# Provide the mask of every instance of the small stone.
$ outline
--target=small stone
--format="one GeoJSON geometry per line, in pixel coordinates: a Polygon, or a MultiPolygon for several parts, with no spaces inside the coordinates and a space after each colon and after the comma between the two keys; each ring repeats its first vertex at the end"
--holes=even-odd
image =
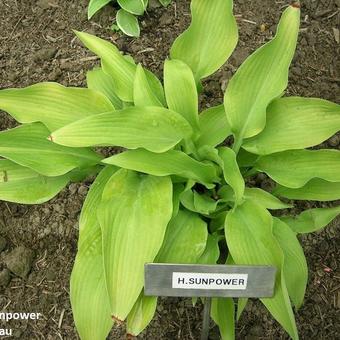
{"type": "Polygon", "coordinates": [[[171,24],[172,20],[172,18],[168,12],[166,12],[160,17],[159,22],[160,26],[166,26],[171,24]]]}
{"type": "Polygon", "coordinates": [[[1,252],[6,248],[7,244],[7,242],[5,238],[1,236],[0,237],[0,252],[1,252]]]}
{"type": "Polygon", "coordinates": [[[258,325],[254,325],[249,331],[250,334],[256,336],[261,336],[263,333],[262,327],[258,325]]]}
{"type": "Polygon", "coordinates": [[[149,7],[151,9],[153,9],[161,7],[161,3],[157,0],[149,0],[148,8],[149,7]]]}
{"type": "Polygon", "coordinates": [[[8,269],[13,273],[18,276],[22,278],[26,278],[32,267],[34,256],[35,256],[34,251],[23,246],[19,246],[13,250],[4,257],[4,261],[8,269]]]}
{"type": "Polygon", "coordinates": [[[39,50],[35,53],[34,58],[33,56],[34,61],[38,62],[39,61],[45,61],[53,58],[57,52],[57,50],[58,49],[50,47],[52,48],[43,48],[39,50]]]}
{"type": "Polygon", "coordinates": [[[0,286],[5,287],[7,287],[11,279],[10,275],[10,271],[6,268],[1,271],[0,272],[0,286]]]}
{"type": "Polygon", "coordinates": [[[37,6],[44,10],[49,8],[58,7],[58,0],[40,0],[38,1],[37,2],[37,6]]]}
{"type": "Polygon", "coordinates": [[[52,269],[48,269],[46,272],[45,276],[47,281],[54,281],[56,278],[56,274],[52,269]]]}
{"type": "Polygon", "coordinates": [[[247,49],[245,48],[238,48],[233,54],[232,58],[231,56],[231,61],[232,65],[236,67],[240,66],[243,62],[248,56],[249,54],[247,49]]]}

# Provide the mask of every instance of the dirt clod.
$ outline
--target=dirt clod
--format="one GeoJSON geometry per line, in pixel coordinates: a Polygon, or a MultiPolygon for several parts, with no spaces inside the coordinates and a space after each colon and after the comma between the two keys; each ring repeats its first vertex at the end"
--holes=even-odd
{"type": "Polygon", "coordinates": [[[1,271],[0,272],[0,287],[7,287],[11,279],[10,275],[10,271],[6,268],[1,271]]]}
{"type": "Polygon", "coordinates": [[[1,252],[5,249],[7,245],[7,241],[4,237],[0,236],[0,252],[1,252]]]}
{"type": "Polygon", "coordinates": [[[33,262],[35,254],[34,251],[23,246],[20,246],[14,249],[4,257],[4,261],[8,269],[13,273],[18,276],[22,278],[26,278],[32,267],[33,262]]]}

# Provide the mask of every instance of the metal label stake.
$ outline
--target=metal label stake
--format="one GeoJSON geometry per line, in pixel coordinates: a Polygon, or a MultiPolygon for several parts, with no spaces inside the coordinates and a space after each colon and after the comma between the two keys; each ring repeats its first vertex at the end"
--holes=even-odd
{"type": "Polygon", "coordinates": [[[274,292],[276,268],[269,266],[247,266],[225,265],[197,265],[175,264],[152,264],[145,264],[145,278],[144,295],[149,296],[193,297],[206,298],[204,306],[201,340],[207,340],[209,335],[209,331],[211,304],[211,297],[250,297],[257,298],[272,297],[274,292]]]}

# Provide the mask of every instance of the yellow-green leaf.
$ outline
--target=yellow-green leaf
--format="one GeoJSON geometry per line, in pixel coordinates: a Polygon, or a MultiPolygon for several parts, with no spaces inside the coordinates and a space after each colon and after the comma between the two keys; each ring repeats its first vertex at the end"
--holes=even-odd
{"type": "Polygon", "coordinates": [[[41,123],[24,124],[16,128],[0,132],[0,156],[7,158],[23,166],[30,168],[43,175],[50,176],[58,176],[63,175],[72,170],[78,168],[83,168],[92,166],[100,162],[101,157],[92,150],[83,148],[79,149],[70,148],[55,144],[47,139],[50,133],[48,129],[41,123]]]}
{"type": "Polygon", "coordinates": [[[272,193],[277,196],[285,197],[285,198],[297,200],[303,200],[326,201],[331,201],[340,199],[340,182],[338,183],[329,182],[318,178],[314,178],[307,183],[303,187],[294,189],[278,185],[272,193]]]}
{"type": "Polygon", "coordinates": [[[163,152],[169,150],[177,144],[183,139],[191,135],[192,131],[190,126],[182,116],[174,112],[164,108],[156,107],[129,107],[125,109],[101,114],[84,119],[69,125],[53,133],[51,137],[54,142],[62,145],[78,147],[85,146],[119,146],[131,149],[142,148],[155,152],[163,152]]]}
{"type": "Polygon", "coordinates": [[[158,106],[162,107],[165,106],[165,100],[163,87],[157,77],[150,72],[148,73],[144,71],[143,67],[139,64],[137,67],[134,82],[134,104],[137,106],[158,106]]]}
{"type": "Polygon", "coordinates": [[[247,188],[246,187],[244,197],[250,199],[268,209],[285,209],[294,207],[291,204],[287,204],[281,201],[277,198],[269,193],[259,188],[247,188]]]}
{"type": "Polygon", "coordinates": [[[224,177],[227,183],[232,187],[235,194],[235,199],[237,204],[240,204],[243,198],[245,187],[244,179],[241,174],[236,160],[236,156],[235,152],[231,149],[226,147],[220,147],[219,150],[219,154],[223,162],[223,171],[224,177]]]}
{"type": "Polygon", "coordinates": [[[68,88],[56,83],[41,83],[20,89],[8,89],[0,91],[0,108],[8,113],[20,123],[26,123],[41,122],[45,124],[51,132],[77,120],[93,115],[113,110],[114,108],[110,101],[106,97],[100,93],[91,89],[79,88],[68,88]]]}
{"type": "Polygon", "coordinates": [[[172,46],[170,54],[172,59],[179,59],[186,63],[192,70],[195,76],[196,81],[208,76],[218,70],[227,60],[233,51],[237,43],[238,35],[236,21],[233,15],[233,0],[216,0],[212,1],[192,0],[191,7],[192,22],[188,29],[177,38],[172,46]]]}
{"type": "Polygon", "coordinates": [[[282,185],[291,188],[299,188],[305,185],[310,180],[314,178],[320,178],[332,182],[340,182],[340,151],[329,149],[331,150],[318,150],[314,151],[308,150],[298,150],[286,151],[265,156],[259,158],[254,167],[259,171],[266,172],[273,180],[282,185]]]}
{"type": "Polygon", "coordinates": [[[188,65],[179,60],[166,60],[164,66],[164,85],[167,104],[170,109],[181,114],[191,125],[197,133],[199,129],[198,114],[198,95],[194,76],[188,65]]]}
{"type": "Polygon", "coordinates": [[[115,319],[123,320],[127,317],[134,305],[143,287],[144,281],[144,263],[153,262],[162,244],[168,223],[172,215],[172,184],[169,177],[157,177],[139,174],[132,171],[121,169],[112,176],[105,188],[97,215],[102,231],[104,267],[107,288],[112,315],[115,319]]]}
{"type": "Polygon", "coordinates": [[[122,101],[133,102],[133,87],[134,77],[136,69],[136,65],[121,54],[117,47],[107,41],[90,34],[83,32],[75,32],[79,38],[87,48],[101,58],[102,66],[103,71],[113,78],[115,92],[122,101]]]}
{"type": "Polygon", "coordinates": [[[202,112],[199,116],[200,135],[196,143],[198,148],[205,145],[209,145],[214,147],[223,142],[226,138],[232,134],[226,115],[223,104],[218,106],[212,107],[202,112]]]}
{"type": "Polygon", "coordinates": [[[89,191],[82,209],[79,225],[79,232],[78,251],[71,276],[70,289],[70,295],[73,314],[76,327],[79,334],[82,340],[102,340],[106,338],[113,324],[111,316],[108,294],[106,288],[103,262],[102,251],[102,239],[100,227],[96,217],[96,212],[101,200],[102,193],[106,184],[117,169],[108,165],[98,176],[89,191]]]}
{"type": "MultiPolygon", "coordinates": [[[[113,78],[105,73],[101,68],[96,68],[87,72],[87,84],[88,88],[100,92],[106,96],[110,100],[112,104],[115,109],[122,109],[122,102],[116,94],[114,84],[113,78]]],[[[111,109],[107,111],[112,111],[111,109]]]]}
{"type": "Polygon", "coordinates": [[[211,164],[200,162],[192,158],[186,154],[180,151],[172,150],[162,153],[155,153],[141,149],[126,151],[116,155],[114,155],[102,161],[105,163],[115,165],[124,168],[142,172],[158,176],[177,175],[185,178],[192,179],[203,184],[206,183],[212,183],[218,181],[218,180],[214,166],[211,164]]]}
{"type": "Polygon", "coordinates": [[[273,233],[283,252],[284,256],[283,272],[285,279],[289,295],[294,305],[297,309],[300,308],[303,302],[308,278],[308,269],[306,259],[302,248],[295,234],[289,226],[277,218],[273,218],[273,233]]]}
{"type": "Polygon", "coordinates": [[[270,265],[277,268],[275,291],[273,298],[262,298],[261,300],[274,317],[284,328],[294,340],[298,339],[298,335],[293,312],[291,306],[287,290],[283,273],[283,254],[279,245],[272,232],[273,222],[272,217],[266,209],[247,199],[245,202],[229,212],[226,219],[225,229],[228,248],[233,259],[236,264],[253,265],[270,265]]]}
{"type": "Polygon", "coordinates": [[[211,308],[211,316],[215,323],[218,325],[221,337],[222,340],[235,340],[235,309],[234,302],[232,298],[213,298],[211,308]]]}
{"type": "Polygon", "coordinates": [[[243,139],[256,135],[264,129],[266,121],[266,109],[269,103],[274,99],[281,96],[287,85],[288,81],[288,70],[294,54],[299,30],[300,16],[300,10],[290,5],[284,12],[278,26],[276,36],[269,42],[263,46],[254,53],[244,62],[230,81],[224,97],[225,108],[227,113],[227,117],[235,136],[237,145],[240,146],[243,139]]]}
{"type": "Polygon", "coordinates": [[[325,227],[334,219],[340,214],[340,205],[332,208],[320,208],[310,209],[303,212],[299,215],[294,217],[288,216],[280,217],[281,221],[282,220],[291,227],[294,232],[299,233],[309,233],[317,231],[325,227]]]}
{"type": "Polygon", "coordinates": [[[276,100],[270,104],[267,110],[267,119],[265,129],[258,135],[250,139],[245,141],[242,147],[248,151],[257,154],[264,155],[286,150],[297,149],[301,149],[317,145],[326,140],[340,130],[340,105],[325,100],[312,98],[287,97],[276,100]]]}
{"type": "Polygon", "coordinates": [[[50,177],[43,176],[36,172],[30,169],[4,159],[0,159],[0,200],[24,204],[40,204],[48,201],[56,195],[66,186],[70,179],[68,174],[62,176],[50,177]]]}

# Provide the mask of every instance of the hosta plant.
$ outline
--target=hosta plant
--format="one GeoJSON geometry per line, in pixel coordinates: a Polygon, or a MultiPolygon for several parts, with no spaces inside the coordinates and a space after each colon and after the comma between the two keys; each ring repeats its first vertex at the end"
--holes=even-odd
{"type": "MultiPolygon", "coordinates": [[[[138,20],[135,16],[140,16],[144,14],[148,6],[149,0],[117,0],[118,5],[122,8],[117,11],[116,18],[116,25],[113,25],[113,29],[117,27],[126,35],[135,37],[139,37],[140,33],[140,29],[139,25],[138,20]]],[[[95,14],[102,8],[108,4],[114,2],[111,0],[90,0],[88,8],[88,18],[91,19],[94,14],[95,14]]],[[[170,4],[171,0],[159,0],[160,3],[165,7],[170,4]]]]}
{"type": "MultiPolygon", "coordinates": [[[[329,203],[329,208],[316,208],[304,211],[297,216],[289,216],[289,209],[296,200],[330,202],[340,198],[340,150],[310,149],[340,131],[340,106],[322,99],[283,96],[287,85],[289,67],[295,51],[299,29],[300,9],[297,3],[287,6],[280,20],[275,37],[247,58],[228,83],[223,104],[205,109],[199,113],[199,95],[203,88],[201,80],[215,72],[225,63],[237,44],[238,33],[231,0],[192,0],[192,22],[189,28],[174,41],[169,59],[164,62],[164,85],[155,75],[106,41],[86,33],[77,32],[79,39],[101,59],[101,66],[87,73],[88,88],[67,88],[54,83],[43,83],[20,89],[0,90],[0,107],[19,122],[21,126],[0,132],[0,199],[14,202],[30,204],[42,203],[54,196],[71,181],[78,181],[92,174],[98,174],[88,193],[80,218],[78,250],[71,279],[71,302],[76,326],[82,340],[105,340],[114,323],[127,322],[127,333],[137,336],[148,324],[155,314],[157,299],[143,294],[144,263],[159,263],[269,265],[277,268],[274,297],[260,300],[293,339],[299,339],[293,311],[302,305],[307,282],[307,264],[297,236],[322,229],[340,213],[340,207],[329,203]],[[263,172],[277,183],[271,192],[249,186],[249,179],[263,172]],[[99,147],[119,146],[123,152],[104,158],[99,147]]],[[[247,299],[215,298],[212,303],[211,315],[220,328],[222,339],[234,339],[235,324],[247,303],[247,299]]]]}

